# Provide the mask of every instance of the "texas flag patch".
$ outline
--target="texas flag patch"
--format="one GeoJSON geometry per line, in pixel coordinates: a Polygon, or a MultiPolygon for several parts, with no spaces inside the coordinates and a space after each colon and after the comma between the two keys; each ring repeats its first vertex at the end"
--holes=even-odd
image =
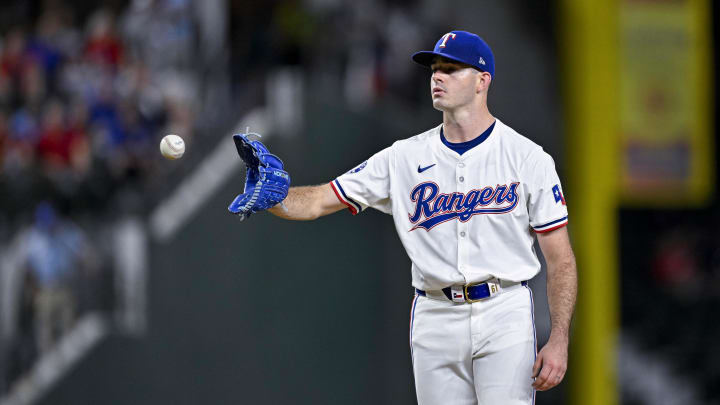
{"type": "Polygon", "coordinates": [[[560,202],[563,204],[561,205],[566,205],[566,202],[558,184],[557,184],[552,188],[554,197],[556,203],[560,202]]]}

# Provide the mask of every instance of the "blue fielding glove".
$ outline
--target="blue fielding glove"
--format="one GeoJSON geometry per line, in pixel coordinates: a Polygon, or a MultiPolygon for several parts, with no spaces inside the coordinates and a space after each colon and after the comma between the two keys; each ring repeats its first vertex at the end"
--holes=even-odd
{"type": "Polygon", "coordinates": [[[266,210],[282,202],[287,196],[290,184],[290,176],[283,168],[283,163],[278,157],[270,153],[266,147],[259,141],[252,141],[248,139],[248,134],[235,134],[233,137],[238,153],[247,166],[246,182],[244,192],[236,197],[228,208],[230,212],[239,216],[242,220],[248,217],[253,213],[266,210]]]}

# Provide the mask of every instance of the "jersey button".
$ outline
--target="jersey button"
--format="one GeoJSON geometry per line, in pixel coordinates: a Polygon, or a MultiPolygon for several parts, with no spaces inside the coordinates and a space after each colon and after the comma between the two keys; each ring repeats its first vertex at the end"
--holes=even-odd
{"type": "Polygon", "coordinates": [[[460,182],[464,182],[464,177],[462,176],[460,176],[459,179],[460,182]]]}
{"type": "Polygon", "coordinates": [[[462,168],[465,167],[465,164],[461,162],[459,164],[458,162],[458,167],[462,168]]]}
{"type": "Polygon", "coordinates": [[[460,235],[463,239],[466,235],[466,232],[462,231],[461,233],[460,231],[460,235]]]}

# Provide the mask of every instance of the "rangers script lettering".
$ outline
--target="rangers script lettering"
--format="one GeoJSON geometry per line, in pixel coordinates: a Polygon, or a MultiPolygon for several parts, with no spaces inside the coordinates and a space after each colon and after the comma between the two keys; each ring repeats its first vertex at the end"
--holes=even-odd
{"type": "Polygon", "coordinates": [[[458,218],[461,222],[465,222],[475,215],[482,214],[497,214],[508,213],[516,207],[518,202],[517,189],[519,182],[515,182],[510,185],[498,185],[494,188],[489,186],[481,189],[474,189],[466,194],[461,192],[445,193],[438,194],[439,186],[433,182],[425,182],[416,186],[411,192],[411,200],[416,203],[414,213],[409,215],[410,221],[415,225],[422,217],[427,218],[413,227],[410,231],[421,228],[428,231],[435,226],[450,220],[458,218]],[[494,202],[498,207],[492,208],[480,208],[488,205],[494,202]],[[503,202],[508,205],[502,206],[503,202]]]}

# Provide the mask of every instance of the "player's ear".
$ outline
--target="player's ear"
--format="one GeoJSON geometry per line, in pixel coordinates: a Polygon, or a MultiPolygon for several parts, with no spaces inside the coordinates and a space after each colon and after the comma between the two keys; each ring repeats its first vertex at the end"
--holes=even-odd
{"type": "Polygon", "coordinates": [[[492,75],[490,73],[484,72],[483,74],[485,75],[486,81],[487,82],[486,87],[489,88],[493,79],[492,75]]]}
{"type": "Polygon", "coordinates": [[[485,72],[478,71],[477,75],[476,88],[476,92],[479,93],[483,91],[487,92],[487,88],[488,89],[492,79],[491,80],[491,75],[489,73],[485,72]]]}

